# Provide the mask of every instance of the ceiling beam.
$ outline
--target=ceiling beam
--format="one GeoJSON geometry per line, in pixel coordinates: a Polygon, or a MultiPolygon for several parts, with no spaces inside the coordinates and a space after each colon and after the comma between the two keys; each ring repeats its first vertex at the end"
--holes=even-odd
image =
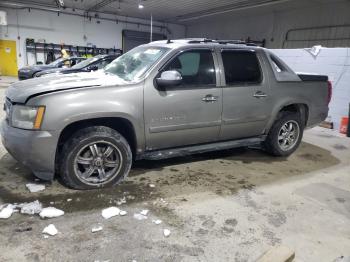
{"type": "Polygon", "coordinates": [[[167,21],[172,22],[184,22],[201,18],[215,15],[243,9],[259,7],[268,5],[277,4],[288,1],[291,1],[289,0],[259,0],[253,1],[243,0],[235,3],[219,7],[209,9],[202,11],[184,14],[184,15],[177,16],[173,18],[168,19],[167,21]]]}

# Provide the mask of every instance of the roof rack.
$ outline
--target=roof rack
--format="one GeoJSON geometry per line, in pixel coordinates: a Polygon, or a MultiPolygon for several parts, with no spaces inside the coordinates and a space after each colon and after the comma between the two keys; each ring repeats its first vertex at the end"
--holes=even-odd
{"type": "Polygon", "coordinates": [[[190,44],[205,43],[215,43],[218,41],[214,40],[205,38],[194,38],[190,39],[185,39],[190,41],[187,42],[190,44]]]}
{"type": "Polygon", "coordinates": [[[234,44],[250,46],[260,46],[264,47],[265,45],[265,39],[261,41],[250,40],[252,39],[248,38],[246,41],[240,40],[220,40],[216,39],[216,40],[205,38],[193,38],[191,39],[187,39],[189,44],[208,43],[228,44],[234,44]]]}

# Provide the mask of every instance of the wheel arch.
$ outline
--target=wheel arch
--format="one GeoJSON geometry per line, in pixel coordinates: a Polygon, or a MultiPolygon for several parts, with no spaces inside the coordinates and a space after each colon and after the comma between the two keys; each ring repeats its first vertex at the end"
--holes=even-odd
{"type": "Polygon", "coordinates": [[[304,125],[304,127],[308,125],[307,124],[309,117],[309,108],[307,104],[305,103],[291,103],[293,102],[286,104],[280,106],[271,119],[265,131],[265,134],[269,134],[268,133],[272,126],[275,121],[280,118],[281,113],[286,112],[293,112],[299,114],[299,115],[301,118],[301,120],[304,125]]]}
{"type": "Polygon", "coordinates": [[[65,142],[73,135],[78,131],[84,128],[95,126],[103,126],[111,128],[116,131],[120,133],[128,142],[130,146],[134,159],[135,159],[137,152],[138,141],[137,140],[135,128],[130,120],[122,117],[101,117],[99,118],[92,118],[80,120],[71,123],[64,127],[60,133],[57,145],[56,154],[56,159],[55,161],[56,171],[59,166],[59,161],[62,151],[65,142]]]}

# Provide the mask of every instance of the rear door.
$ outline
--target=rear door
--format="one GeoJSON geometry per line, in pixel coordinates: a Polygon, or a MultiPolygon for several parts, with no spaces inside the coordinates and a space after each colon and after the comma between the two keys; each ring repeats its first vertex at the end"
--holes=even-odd
{"type": "Polygon", "coordinates": [[[223,106],[222,125],[220,135],[220,140],[226,140],[251,137],[262,134],[269,118],[272,108],[270,101],[269,89],[267,75],[263,68],[262,64],[263,58],[258,55],[255,50],[241,49],[223,49],[219,58],[224,70],[222,73],[223,99],[223,106]]]}
{"type": "Polygon", "coordinates": [[[156,89],[153,83],[153,79],[147,79],[145,89],[144,101],[146,145],[148,150],[176,147],[193,144],[205,143],[215,141],[218,139],[221,122],[222,102],[222,90],[217,86],[219,75],[216,69],[218,66],[215,54],[211,49],[193,49],[179,52],[159,71],[158,76],[164,71],[173,70],[177,70],[182,74],[183,80],[182,85],[178,86],[168,87],[163,90],[156,89]]]}

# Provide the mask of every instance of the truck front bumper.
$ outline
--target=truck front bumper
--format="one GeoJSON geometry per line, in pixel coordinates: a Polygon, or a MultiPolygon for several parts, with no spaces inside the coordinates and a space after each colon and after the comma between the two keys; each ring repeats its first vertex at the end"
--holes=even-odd
{"type": "Polygon", "coordinates": [[[39,178],[45,180],[52,180],[55,173],[55,161],[58,136],[55,132],[23,130],[21,129],[10,127],[5,119],[1,124],[1,131],[2,143],[9,153],[18,161],[28,168],[39,178]]]}

